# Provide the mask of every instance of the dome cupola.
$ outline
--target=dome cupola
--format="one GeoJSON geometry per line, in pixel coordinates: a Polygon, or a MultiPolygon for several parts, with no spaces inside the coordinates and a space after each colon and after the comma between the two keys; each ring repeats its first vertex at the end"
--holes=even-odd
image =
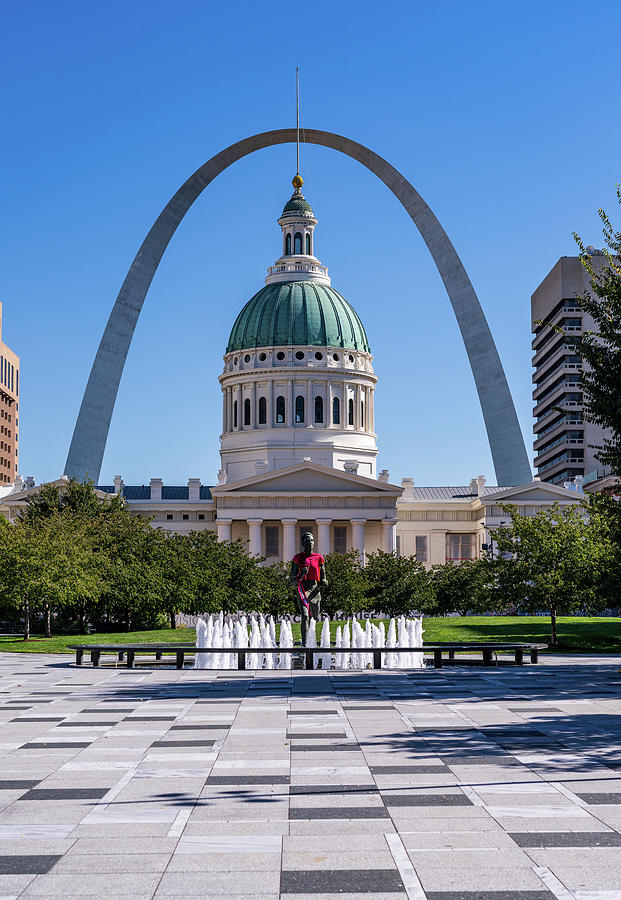
{"type": "Polygon", "coordinates": [[[374,390],[377,379],[373,371],[371,353],[364,326],[352,306],[331,285],[328,270],[314,254],[314,231],[318,220],[302,192],[303,179],[297,174],[293,180],[294,191],[277,222],[282,230],[282,255],[268,271],[264,286],[246,303],[233,324],[224,358],[224,370],[220,378],[223,395],[222,468],[218,479],[232,481],[308,459],[323,465],[374,477],[377,451],[374,427],[374,390]]]}

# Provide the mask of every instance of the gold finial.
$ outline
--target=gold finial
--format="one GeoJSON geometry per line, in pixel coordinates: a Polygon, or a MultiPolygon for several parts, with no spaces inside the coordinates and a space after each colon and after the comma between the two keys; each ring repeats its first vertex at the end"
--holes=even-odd
{"type": "Polygon", "coordinates": [[[298,189],[302,187],[303,183],[303,180],[301,176],[297,173],[292,180],[292,185],[293,183],[294,188],[298,189]]]}

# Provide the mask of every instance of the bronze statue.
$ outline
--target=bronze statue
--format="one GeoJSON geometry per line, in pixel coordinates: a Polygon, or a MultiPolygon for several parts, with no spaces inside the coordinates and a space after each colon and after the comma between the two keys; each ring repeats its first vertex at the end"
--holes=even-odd
{"type": "Polygon", "coordinates": [[[308,626],[311,617],[318,621],[320,616],[321,587],[327,587],[327,583],[325,571],[325,561],[322,555],[314,552],[314,538],[312,532],[305,532],[301,538],[302,552],[295,555],[291,561],[290,579],[296,586],[296,593],[295,598],[298,610],[301,617],[301,627],[302,645],[305,646],[308,626]]]}

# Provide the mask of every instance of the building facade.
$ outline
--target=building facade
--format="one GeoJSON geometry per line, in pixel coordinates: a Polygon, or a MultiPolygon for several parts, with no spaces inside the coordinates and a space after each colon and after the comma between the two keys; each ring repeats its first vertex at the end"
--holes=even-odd
{"type": "MultiPolygon", "coordinates": [[[[289,560],[299,549],[301,532],[312,531],[320,554],[357,550],[363,561],[370,552],[381,550],[415,556],[427,566],[479,558],[491,530],[509,519],[500,505],[510,503],[531,514],[554,503],[576,503],[581,497],[576,491],[537,481],[512,487],[489,486],[481,475],[463,486],[417,487],[411,477],[393,485],[386,470],[377,471],[374,396],[377,381],[369,341],[361,320],[350,303],[332,287],[327,269],[315,255],[316,216],[302,193],[302,178],[293,178],[294,191],[278,220],[282,233],[281,255],[268,270],[264,286],[245,304],[233,324],[224,355],[224,369],[219,379],[222,396],[221,465],[216,485],[205,485],[193,477],[184,485],[165,485],[161,478],[151,478],[148,485],[125,485],[120,475],[111,484],[97,486],[101,497],[120,493],[134,512],[153,517],[153,526],[178,533],[207,529],[217,532],[219,540],[243,540],[251,553],[273,561],[289,560]]],[[[36,487],[18,480],[10,493],[0,491],[0,511],[14,521],[36,487]]]]}
{"type": "Polygon", "coordinates": [[[19,358],[2,340],[2,305],[0,301],[0,486],[14,483],[18,474],[19,408],[19,386],[20,364],[19,358]]]}
{"type": "MultiPolygon", "coordinates": [[[[583,414],[583,396],[579,384],[582,368],[581,357],[576,353],[574,341],[593,328],[593,320],[582,309],[575,298],[589,289],[589,278],[578,257],[562,257],[551,270],[531,297],[533,341],[533,398],[535,467],[541,480],[556,484],[563,484],[576,478],[580,480],[597,469],[593,446],[600,444],[606,433],[600,426],[585,420],[583,414]]],[[[604,256],[589,248],[595,266],[604,256]]]]}

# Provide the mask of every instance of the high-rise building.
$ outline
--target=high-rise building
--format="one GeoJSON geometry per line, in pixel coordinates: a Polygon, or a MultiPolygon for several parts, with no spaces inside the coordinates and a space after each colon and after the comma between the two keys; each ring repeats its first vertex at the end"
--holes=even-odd
{"type": "Polygon", "coordinates": [[[19,406],[19,358],[2,340],[2,304],[0,301],[0,484],[14,483],[18,470],[18,428],[19,406]]]}
{"type": "MultiPolygon", "coordinates": [[[[575,339],[593,328],[593,320],[581,308],[576,297],[589,290],[589,278],[578,257],[561,257],[532,295],[531,304],[533,338],[533,398],[535,467],[541,480],[560,484],[592,472],[598,466],[593,445],[601,444],[606,432],[599,426],[583,419],[583,397],[579,383],[582,369],[581,357],[576,353],[575,339]]],[[[589,247],[595,265],[606,257],[589,247]]]]}

